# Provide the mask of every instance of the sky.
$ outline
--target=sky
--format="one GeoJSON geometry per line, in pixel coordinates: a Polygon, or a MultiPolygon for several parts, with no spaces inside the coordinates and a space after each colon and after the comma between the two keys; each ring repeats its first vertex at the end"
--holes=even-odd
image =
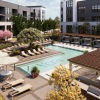
{"type": "Polygon", "coordinates": [[[45,7],[46,7],[46,19],[50,18],[54,19],[57,15],[59,18],[60,14],[60,0],[4,0],[2,1],[7,1],[13,3],[25,6],[30,6],[41,5],[45,7]]]}

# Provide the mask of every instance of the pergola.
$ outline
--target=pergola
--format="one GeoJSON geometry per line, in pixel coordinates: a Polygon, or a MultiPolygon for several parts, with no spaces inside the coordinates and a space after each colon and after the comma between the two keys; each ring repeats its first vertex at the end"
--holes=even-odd
{"type": "Polygon", "coordinates": [[[100,47],[100,39],[95,39],[93,42],[93,46],[96,47],[100,47]]]}
{"type": "Polygon", "coordinates": [[[70,36],[63,36],[63,42],[69,43],[70,41],[70,36]]]}
{"type": "Polygon", "coordinates": [[[71,37],[71,43],[78,44],[80,44],[80,37],[71,37]]]}
{"type": "Polygon", "coordinates": [[[84,36],[81,40],[81,45],[91,46],[92,44],[92,39],[91,38],[87,38],[85,37],[84,39],[84,36]]]}

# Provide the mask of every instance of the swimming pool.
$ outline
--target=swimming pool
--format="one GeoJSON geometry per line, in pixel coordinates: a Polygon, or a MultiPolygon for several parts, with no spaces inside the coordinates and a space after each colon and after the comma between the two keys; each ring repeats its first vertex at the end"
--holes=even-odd
{"type": "Polygon", "coordinates": [[[38,60],[31,62],[20,65],[17,67],[27,73],[30,73],[30,71],[33,66],[37,66],[39,68],[40,72],[41,73],[42,73],[49,70],[56,68],[55,67],[60,65],[61,63],[63,65],[68,63],[67,59],[77,56],[83,54],[83,52],[78,50],[68,49],[70,48],[64,48],[56,46],[48,45],[50,46],[46,46],[46,48],[52,49],[55,50],[62,52],[62,54],[57,55],[50,57],[39,60],[38,60]]]}

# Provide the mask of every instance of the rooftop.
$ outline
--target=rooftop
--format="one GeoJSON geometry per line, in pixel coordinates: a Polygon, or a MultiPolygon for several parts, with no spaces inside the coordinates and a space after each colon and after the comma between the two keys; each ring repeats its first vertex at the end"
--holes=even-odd
{"type": "Polygon", "coordinates": [[[36,5],[38,6],[26,6],[30,8],[40,7],[45,8],[45,7],[41,5],[36,5]]]}
{"type": "Polygon", "coordinates": [[[70,59],[68,59],[69,61],[83,66],[97,70],[99,70],[100,72],[100,49],[97,49],[97,50],[84,54],[70,59]]]}

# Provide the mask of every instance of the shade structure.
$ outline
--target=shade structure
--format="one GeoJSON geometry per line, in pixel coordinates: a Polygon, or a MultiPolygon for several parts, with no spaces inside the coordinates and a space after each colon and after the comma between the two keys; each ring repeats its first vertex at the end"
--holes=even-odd
{"type": "Polygon", "coordinates": [[[7,65],[8,64],[12,64],[18,62],[18,58],[16,57],[12,57],[7,56],[3,57],[0,57],[0,64],[7,65]]]}
{"type": "MultiPolygon", "coordinates": [[[[13,64],[17,62],[18,62],[18,58],[16,57],[12,57],[7,56],[3,57],[0,57],[0,65],[4,65],[13,64]]],[[[7,67],[6,65],[6,69],[7,71],[7,67]]]]}
{"type": "Polygon", "coordinates": [[[3,53],[5,52],[0,51],[0,57],[8,56],[8,53],[3,53]]]}

